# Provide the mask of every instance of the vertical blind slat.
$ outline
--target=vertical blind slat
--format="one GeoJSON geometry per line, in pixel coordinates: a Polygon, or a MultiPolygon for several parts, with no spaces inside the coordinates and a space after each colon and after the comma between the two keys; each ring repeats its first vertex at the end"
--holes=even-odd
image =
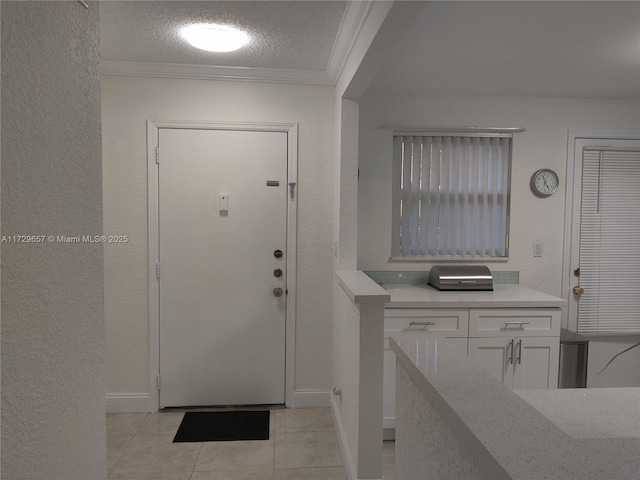
{"type": "Polygon", "coordinates": [[[402,167],[402,178],[403,178],[401,190],[402,190],[402,212],[400,237],[401,253],[402,256],[410,256],[409,244],[410,240],[410,216],[411,184],[410,180],[411,170],[412,144],[411,137],[406,137],[403,144],[402,167]]]}
{"type": "Polygon", "coordinates": [[[401,180],[403,171],[402,166],[403,137],[394,136],[393,153],[392,191],[392,202],[393,206],[392,213],[392,230],[394,233],[392,236],[392,256],[400,256],[400,226],[402,217],[401,204],[401,180]]]}
{"type": "Polygon", "coordinates": [[[418,255],[419,228],[420,206],[421,202],[420,181],[420,170],[422,158],[422,137],[413,137],[412,153],[411,192],[410,227],[410,255],[418,255]]]}

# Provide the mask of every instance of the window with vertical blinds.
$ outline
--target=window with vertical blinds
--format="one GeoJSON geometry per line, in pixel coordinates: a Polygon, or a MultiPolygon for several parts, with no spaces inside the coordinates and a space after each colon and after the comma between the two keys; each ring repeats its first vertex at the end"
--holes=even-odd
{"type": "Polygon", "coordinates": [[[578,301],[578,332],[585,334],[607,334],[640,333],[640,150],[614,150],[593,147],[583,149],[581,208],[579,255],[580,273],[579,282],[584,291],[578,301]]]}
{"type": "Polygon", "coordinates": [[[399,258],[423,257],[430,258],[440,258],[508,257],[511,148],[512,135],[505,133],[483,134],[409,134],[395,133],[394,138],[393,171],[393,220],[392,257],[399,258]]]}

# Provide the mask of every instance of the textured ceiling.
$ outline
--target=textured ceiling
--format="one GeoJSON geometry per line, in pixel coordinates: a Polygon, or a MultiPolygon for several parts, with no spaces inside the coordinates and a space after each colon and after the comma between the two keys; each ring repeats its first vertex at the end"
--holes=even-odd
{"type": "Polygon", "coordinates": [[[369,92],[431,93],[435,94],[626,98],[640,98],[640,2],[590,2],[537,1],[527,2],[429,2],[370,88],[369,92]]]}
{"type": "MultiPolygon", "coordinates": [[[[400,43],[394,47],[369,89],[370,93],[540,96],[565,97],[640,98],[640,1],[430,1],[400,43]]],[[[352,13],[366,14],[365,2],[325,1],[308,0],[266,1],[130,1],[104,0],[100,2],[101,50],[104,73],[202,78],[257,79],[261,81],[274,81],[333,84],[356,29],[358,16],[352,13]],[[229,23],[247,31],[256,40],[243,50],[224,54],[200,51],[188,45],[178,34],[180,26],[193,22],[229,23]]]]}
{"type": "Polygon", "coordinates": [[[101,45],[101,59],[108,61],[145,62],[168,64],[211,65],[230,67],[311,70],[325,70],[347,2],[339,1],[156,1],[100,1],[101,45]],[[232,53],[215,53],[198,50],[186,43],[177,32],[185,24],[200,22],[223,23],[245,30],[253,39],[249,46],[232,53]]]}

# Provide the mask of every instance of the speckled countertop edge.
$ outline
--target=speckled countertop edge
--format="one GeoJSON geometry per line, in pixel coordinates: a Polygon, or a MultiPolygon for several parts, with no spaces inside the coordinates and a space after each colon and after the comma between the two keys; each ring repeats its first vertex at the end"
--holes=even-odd
{"type": "Polygon", "coordinates": [[[465,428],[456,433],[463,439],[468,435],[467,440],[477,439],[513,479],[537,479],[542,478],[562,480],[573,479],[630,478],[637,479],[640,472],[640,442],[635,439],[616,438],[602,439],[573,439],[516,394],[503,386],[497,379],[475,365],[468,357],[461,355],[445,339],[422,333],[399,333],[391,335],[390,344],[398,359],[427,398],[435,394],[447,404],[451,412],[463,423],[465,428]]]}

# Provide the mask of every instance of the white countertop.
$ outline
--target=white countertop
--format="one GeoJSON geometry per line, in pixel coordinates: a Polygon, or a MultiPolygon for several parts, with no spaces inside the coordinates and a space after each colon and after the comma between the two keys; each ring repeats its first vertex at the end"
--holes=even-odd
{"type": "Polygon", "coordinates": [[[640,388],[578,388],[574,389],[540,390],[519,390],[513,391],[567,434],[574,438],[619,438],[623,437],[640,438],[640,388]]]}
{"type": "Polygon", "coordinates": [[[428,285],[384,285],[391,297],[390,302],[386,304],[386,308],[557,308],[566,306],[566,300],[544,293],[522,285],[494,285],[494,291],[439,291],[428,285]]]}
{"type": "MultiPolygon", "coordinates": [[[[391,336],[390,345],[401,365],[407,370],[415,385],[427,399],[435,398],[446,403],[446,415],[456,417],[455,425],[464,425],[456,432],[461,440],[473,443],[475,439],[479,440],[487,451],[513,479],[635,479],[640,478],[640,438],[625,436],[627,432],[616,436],[568,434],[566,425],[579,419],[589,424],[589,415],[600,415],[598,406],[568,413],[563,426],[559,425],[557,418],[551,419],[544,415],[561,403],[565,412],[569,412],[576,395],[575,390],[549,390],[546,399],[540,400],[546,393],[529,394],[530,400],[537,395],[539,411],[488,373],[477,366],[470,358],[463,355],[444,339],[429,334],[402,332],[391,336]]],[[[605,415],[623,422],[627,414],[610,409],[605,415]]],[[[615,398],[617,388],[608,393],[600,392],[599,406],[607,405],[606,395],[615,398]]],[[[580,427],[579,432],[586,432],[585,427],[580,427]]],[[[622,403],[629,401],[625,396],[622,403]]]]}
{"type": "Polygon", "coordinates": [[[390,301],[390,294],[362,271],[336,271],[335,273],[340,285],[354,303],[385,303],[390,301]]]}

